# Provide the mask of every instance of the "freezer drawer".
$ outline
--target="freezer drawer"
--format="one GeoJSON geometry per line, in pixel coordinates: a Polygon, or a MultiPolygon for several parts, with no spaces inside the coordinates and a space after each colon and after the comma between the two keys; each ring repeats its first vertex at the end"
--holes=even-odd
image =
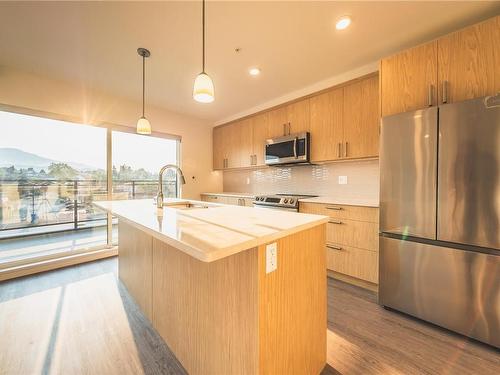
{"type": "Polygon", "coordinates": [[[428,109],[389,116],[382,118],[380,150],[380,231],[397,234],[436,239],[437,139],[437,131],[438,111],[436,106],[428,109]]]}
{"type": "Polygon", "coordinates": [[[500,106],[486,107],[484,98],[441,106],[439,110],[439,125],[438,206],[438,240],[467,244],[496,249],[500,249],[500,106]]]}
{"type": "Polygon", "coordinates": [[[407,241],[384,237],[380,237],[380,264],[379,303],[414,316],[495,346],[500,348],[500,256],[479,253],[407,241]]]}

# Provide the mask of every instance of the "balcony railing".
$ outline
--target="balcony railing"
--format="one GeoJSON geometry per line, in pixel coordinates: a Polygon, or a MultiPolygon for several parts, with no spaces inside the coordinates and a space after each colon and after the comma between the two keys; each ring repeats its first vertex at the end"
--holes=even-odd
{"type": "MultiPolygon", "coordinates": [[[[106,225],[107,216],[104,212],[96,208],[92,203],[96,201],[108,199],[106,180],[67,180],[37,179],[35,180],[0,180],[0,239],[68,230],[76,230],[106,225]]],[[[113,180],[112,199],[131,199],[152,198],[157,194],[157,180],[113,180]]],[[[165,196],[173,197],[177,196],[177,180],[164,180],[164,188],[165,196]]]]}

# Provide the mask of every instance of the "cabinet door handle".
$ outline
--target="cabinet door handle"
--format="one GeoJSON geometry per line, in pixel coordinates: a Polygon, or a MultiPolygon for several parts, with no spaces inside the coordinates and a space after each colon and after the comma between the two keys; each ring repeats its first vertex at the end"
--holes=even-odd
{"type": "Polygon", "coordinates": [[[342,207],[334,206],[326,206],[326,209],[332,210],[336,210],[339,211],[343,209],[342,207]]]}
{"type": "Polygon", "coordinates": [[[341,156],[341,144],[339,141],[338,146],[338,158],[342,157],[341,156]]]}
{"type": "Polygon", "coordinates": [[[345,142],[344,157],[347,157],[348,155],[348,142],[345,142]]]}
{"type": "Polygon", "coordinates": [[[342,221],[330,220],[329,219],[329,223],[336,224],[338,225],[343,224],[342,221]]]}
{"type": "Polygon", "coordinates": [[[433,105],[433,85],[431,85],[433,84],[429,85],[428,90],[428,105],[429,107],[433,105]]]}
{"type": "Polygon", "coordinates": [[[448,81],[444,80],[442,84],[442,103],[447,103],[448,101],[448,95],[447,91],[448,81]]]}
{"type": "Polygon", "coordinates": [[[284,123],[283,126],[283,135],[286,136],[286,123],[284,123]]]}
{"type": "Polygon", "coordinates": [[[330,244],[326,244],[326,247],[334,250],[342,250],[342,247],[335,246],[330,244]]]}
{"type": "Polygon", "coordinates": [[[291,124],[292,123],[288,122],[288,135],[290,135],[291,131],[291,124]]]}

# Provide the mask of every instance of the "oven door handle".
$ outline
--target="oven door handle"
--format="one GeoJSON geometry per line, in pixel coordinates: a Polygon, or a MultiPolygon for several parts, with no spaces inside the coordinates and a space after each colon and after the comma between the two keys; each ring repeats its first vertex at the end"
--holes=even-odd
{"type": "Polygon", "coordinates": [[[298,158],[297,145],[298,138],[296,136],[294,139],[293,150],[294,148],[294,158],[296,159],[298,158]]]}

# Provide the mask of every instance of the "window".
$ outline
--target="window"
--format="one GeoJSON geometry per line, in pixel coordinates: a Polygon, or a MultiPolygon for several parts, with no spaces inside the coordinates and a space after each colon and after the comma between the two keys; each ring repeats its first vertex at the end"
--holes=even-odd
{"type": "MultiPolygon", "coordinates": [[[[116,228],[112,237],[108,230],[108,216],[93,205],[93,201],[110,199],[111,195],[107,188],[109,178],[112,182],[112,199],[137,199],[154,197],[157,189],[157,174],[162,164],[178,164],[178,140],[152,136],[142,136],[131,133],[34,116],[0,111],[0,267],[97,249],[116,243],[116,228]],[[107,171],[108,157],[113,165],[112,171],[107,171]],[[107,150],[108,143],[112,149],[107,150]]],[[[178,187],[176,175],[169,172],[165,181],[164,190],[167,196],[178,196],[178,187]]]]}
{"type": "MultiPolygon", "coordinates": [[[[113,199],[136,199],[155,198],[158,188],[158,171],[166,164],[178,164],[178,153],[177,140],[154,137],[116,131],[112,131],[112,173],[113,199]]],[[[164,197],[178,197],[178,184],[176,171],[168,170],[164,173],[163,184],[164,197]]],[[[117,243],[118,232],[116,226],[117,220],[113,219],[113,244],[117,243]]]]}

